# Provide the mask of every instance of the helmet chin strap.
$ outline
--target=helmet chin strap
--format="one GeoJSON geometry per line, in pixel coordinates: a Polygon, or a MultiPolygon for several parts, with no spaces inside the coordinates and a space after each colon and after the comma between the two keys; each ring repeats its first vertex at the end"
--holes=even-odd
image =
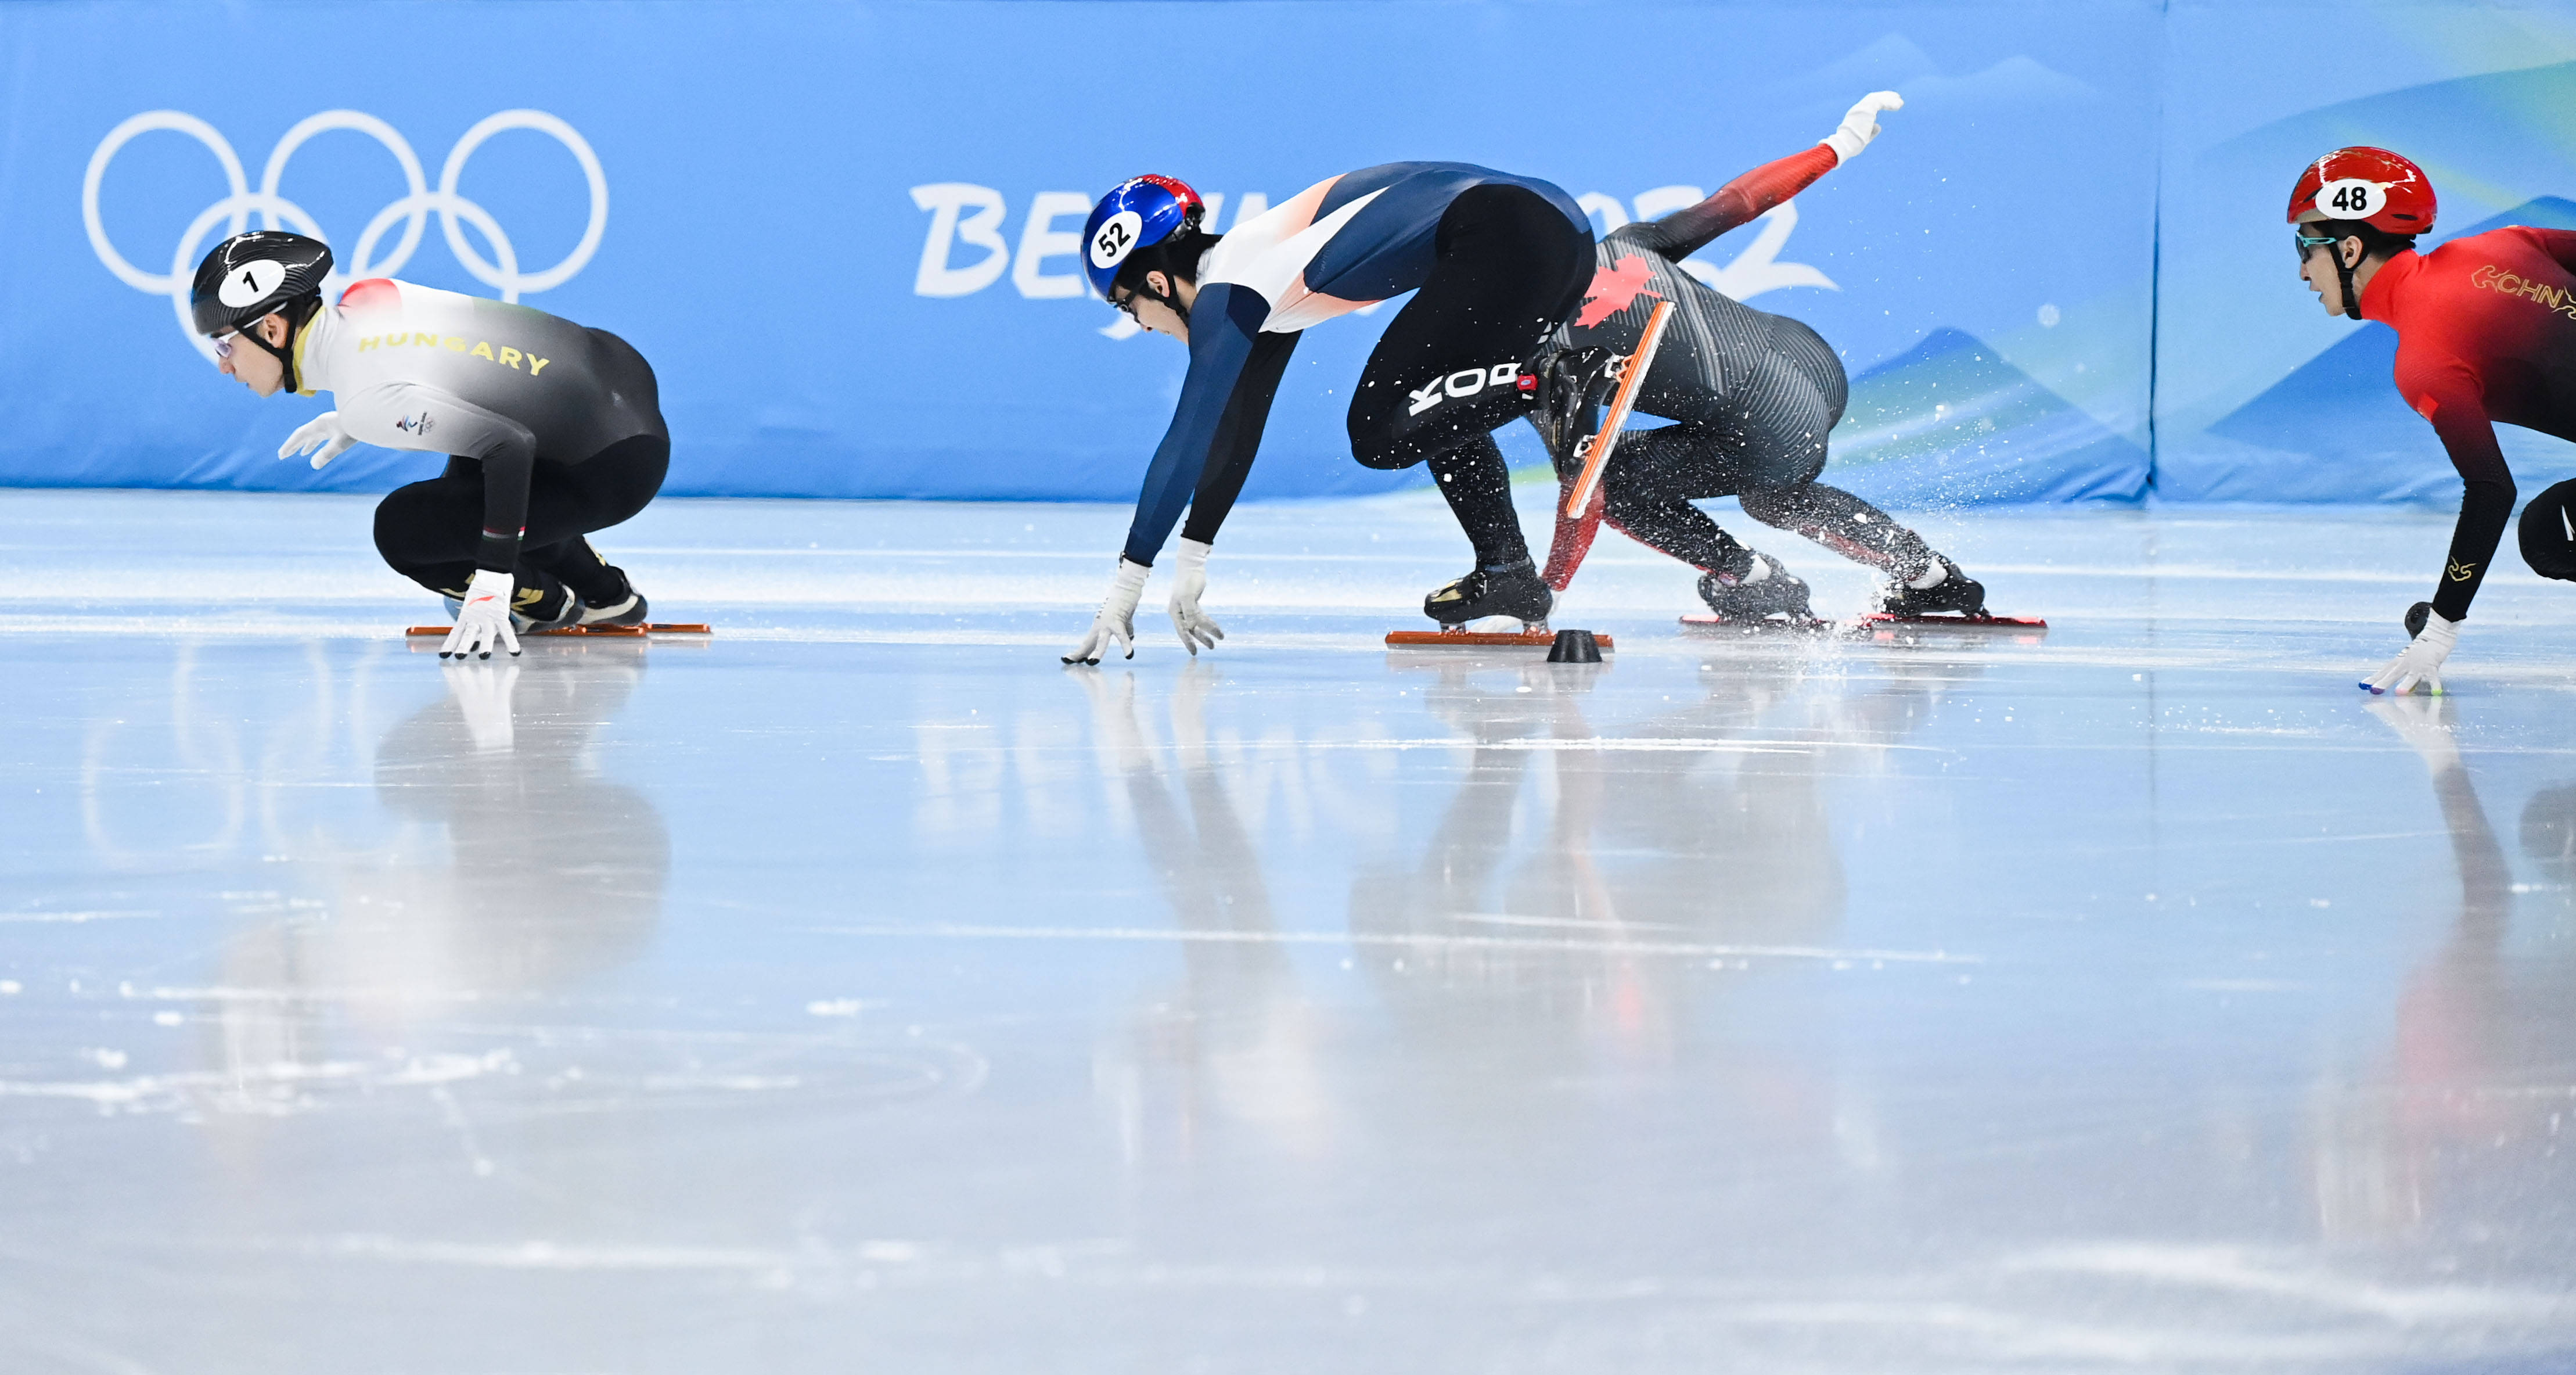
{"type": "Polygon", "coordinates": [[[1172,289],[1167,292],[1151,292],[1149,283],[1139,283],[1140,287],[1178,316],[1181,323],[1187,328],[1190,321],[1190,307],[1181,299],[1177,289],[1181,279],[1166,269],[1158,269],[1172,289]]]}
{"type": "MultiPolygon", "coordinates": [[[[1190,322],[1190,307],[1180,299],[1177,288],[1181,279],[1167,268],[1162,271],[1167,281],[1172,284],[1172,291],[1167,294],[1158,293],[1157,298],[1165,303],[1178,317],[1186,328],[1190,322]]],[[[1183,232],[1194,232],[1199,226],[1199,215],[1195,210],[1184,223],[1183,232]]],[[[1198,260],[1198,268],[1204,268],[1208,253],[1202,253],[1198,260]]],[[[1192,282],[1196,281],[1195,273],[1192,282]]]]}
{"type": "Polygon", "coordinates": [[[2341,249],[2344,238],[2339,238],[2329,249],[2336,267],[2343,296],[2344,314],[2357,321],[2363,319],[2359,310],[2359,290],[2355,281],[2355,265],[2350,265],[2345,262],[2341,249]]]}
{"type": "Polygon", "coordinates": [[[283,368],[284,391],[300,393],[301,387],[293,351],[297,334],[320,308],[320,297],[316,295],[280,303],[278,310],[269,312],[289,320],[288,337],[284,345],[271,345],[258,327],[265,317],[242,330],[241,335],[278,360],[283,368]]]}

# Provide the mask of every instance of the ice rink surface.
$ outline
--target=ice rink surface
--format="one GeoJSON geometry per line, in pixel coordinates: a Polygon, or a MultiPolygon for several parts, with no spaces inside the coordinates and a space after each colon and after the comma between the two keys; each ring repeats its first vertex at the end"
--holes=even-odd
{"type": "MultiPolygon", "coordinates": [[[[398,628],[442,616],[374,560],[362,498],[0,492],[0,670],[7,676],[0,904],[0,1367],[25,1373],[1366,1372],[2566,1371],[2576,1360],[2576,747],[2576,594],[2507,565],[2488,581],[2440,702],[2358,693],[2444,557],[2446,516],[2389,512],[1994,511],[1922,518],[1927,535],[2050,633],[1877,642],[1692,638],[1691,574],[1609,534],[1556,619],[1618,637],[1605,666],[1381,647],[1467,559],[1433,496],[1242,508],[1216,553],[1210,607],[1231,638],[1193,663],[1148,593],[1134,661],[1061,668],[1105,582],[1127,513],[1111,508],[668,501],[599,541],[671,618],[716,622],[711,641],[533,641],[517,663],[448,667],[398,628]]],[[[1860,608],[1859,572],[1728,512],[1721,519],[1809,577],[1829,614],[1860,608]]]]}

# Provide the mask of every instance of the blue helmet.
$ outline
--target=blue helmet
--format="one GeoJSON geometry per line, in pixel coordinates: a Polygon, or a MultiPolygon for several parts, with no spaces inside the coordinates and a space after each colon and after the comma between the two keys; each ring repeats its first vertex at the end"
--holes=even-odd
{"type": "Polygon", "coordinates": [[[1127,180],[1102,197],[1088,217],[1083,239],[1083,268],[1094,292],[1106,299],[1120,267],[1135,250],[1197,227],[1205,208],[1198,194],[1183,181],[1150,173],[1127,180]]]}

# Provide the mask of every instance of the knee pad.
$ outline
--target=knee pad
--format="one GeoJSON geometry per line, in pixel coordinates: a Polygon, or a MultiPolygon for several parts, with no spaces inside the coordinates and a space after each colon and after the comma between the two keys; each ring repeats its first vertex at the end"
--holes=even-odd
{"type": "Polygon", "coordinates": [[[2518,524],[2518,540],[2523,558],[2532,571],[2546,578],[2576,581],[2576,538],[2571,538],[2571,507],[2576,507],[2576,478],[2553,485],[2526,505],[2518,524]]]}

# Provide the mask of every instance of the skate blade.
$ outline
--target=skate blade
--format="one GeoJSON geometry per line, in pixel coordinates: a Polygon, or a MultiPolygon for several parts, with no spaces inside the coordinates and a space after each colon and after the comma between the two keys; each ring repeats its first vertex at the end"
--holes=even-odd
{"type": "Polygon", "coordinates": [[[1852,621],[1844,633],[1852,640],[1897,645],[1944,644],[1963,646],[1976,643],[1991,644],[2006,639],[2017,645],[2038,645],[2046,639],[2049,628],[2044,620],[2005,617],[1944,614],[1901,616],[1884,613],[1870,613],[1852,621]]]}
{"type": "Polygon", "coordinates": [[[1832,628],[1831,623],[1817,618],[1736,620],[1710,614],[1682,616],[1679,621],[1685,631],[1695,635],[1756,636],[1813,635],[1828,633],[1832,628]]]}
{"type": "MultiPolygon", "coordinates": [[[[1513,632],[1392,631],[1385,636],[1385,644],[1391,648],[1462,648],[1531,647],[1544,650],[1553,646],[1557,633],[1551,630],[1513,632]]],[[[1614,638],[1607,634],[1597,634],[1594,640],[1605,653],[1614,647],[1614,638]]]]}
{"type": "MultiPolygon", "coordinates": [[[[585,636],[638,637],[654,634],[712,635],[711,625],[704,623],[645,623],[625,626],[574,626],[548,630],[521,632],[522,637],[585,636]]],[[[437,636],[444,637],[452,633],[453,626],[410,626],[405,633],[411,637],[437,636]]]]}
{"type": "Polygon", "coordinates": [[[1857,623],[1864,626],[1883,625],[1905,625],[1968,629],[1990,628],[2046,631],[2048,623],[2041,619],[2004,617],[1982,614],[1931,613],[1908,616],[1882,612],[1871,612],[1858,617],[1857,623]]]}

